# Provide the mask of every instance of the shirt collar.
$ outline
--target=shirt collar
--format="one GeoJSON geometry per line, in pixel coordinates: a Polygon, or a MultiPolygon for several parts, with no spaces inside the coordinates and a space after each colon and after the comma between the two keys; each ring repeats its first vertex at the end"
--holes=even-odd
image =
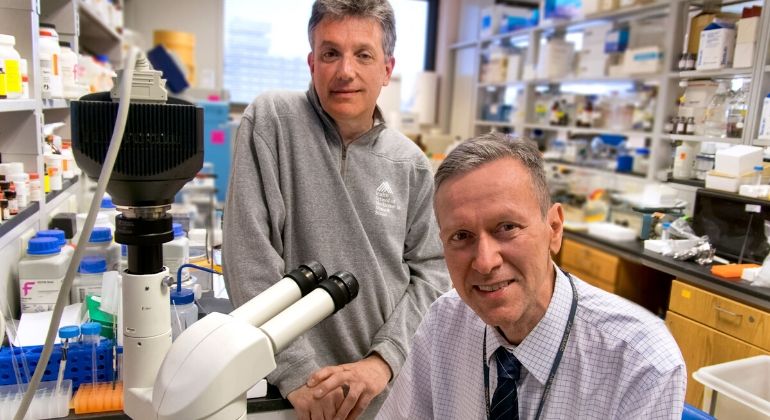
{"type": "Polygon", "coordinates": [[[572,290],[569,284],[569,280],[561,269],[555,263],[556,278],[553,296],[544,316],[535,327],[518,346],[511,345],[497,329],[487,326],[487,343],[486,359],[489,366],[494,366],[494,353],[498,347],[503,346],[516,357],[528,373],[532,374],[541,385],[545,385],[558,350],[569,316],[572,298],[572,290]],[[553,331],[559,331],[555,335],[553,331]]]}

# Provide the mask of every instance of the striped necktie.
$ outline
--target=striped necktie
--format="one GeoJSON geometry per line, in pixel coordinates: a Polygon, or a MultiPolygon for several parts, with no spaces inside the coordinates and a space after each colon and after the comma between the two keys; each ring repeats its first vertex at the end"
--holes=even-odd
{"type": "Polygon", "coordinates": [[[516,385],[519,378],[521,365],[514,355],[501,346],[495,352],[498,379],[497,380],[497,386],[493,395],[490,412],[490,420],[519,420],[518,405],[518,398],[516,385]]]}

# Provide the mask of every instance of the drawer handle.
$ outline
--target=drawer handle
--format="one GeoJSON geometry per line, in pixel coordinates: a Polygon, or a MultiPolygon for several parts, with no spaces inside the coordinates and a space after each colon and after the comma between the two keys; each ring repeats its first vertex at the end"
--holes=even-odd
{"type": "Polygon", "coordinates": [[[723,308],[717,305],[716,304],[713,308],[719,312],[741,319],[743,315],[741,314],[736,313],[723,308]]]}

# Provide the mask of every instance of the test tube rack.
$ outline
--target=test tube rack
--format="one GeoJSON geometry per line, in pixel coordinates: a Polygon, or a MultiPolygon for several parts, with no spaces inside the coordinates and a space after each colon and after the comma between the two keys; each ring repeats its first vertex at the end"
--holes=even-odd
{"type": "MultiPolygon", "coordinates": [[[[64,378],[72,380],[73,391],[77,389],[81,384],[96,382],[109,382],[114,379],[113,362],[113,340],[107,339],[102,339],[96,349],[96,379],[92,378],[92,345],[78,342],[71,342],[68,347],[64,378]]],[[[0,351],[0,385],[12,385],[17,383],[16,371],[20,372],[23,383],[27,383],[36,368],[43,346],[29,346],[27,347],[3,347],[0,351]],[[28,366],[25,370],[24,363],[28,366]],[[26,372],[30,373],[28,378],[26,372]]],[[[61,345],[57,343],[48,362],[42,381],[56,381],[62,356],[61,345]]],[[[122,347],[118,347],[117,354],[122,354],[122,347]]]]}

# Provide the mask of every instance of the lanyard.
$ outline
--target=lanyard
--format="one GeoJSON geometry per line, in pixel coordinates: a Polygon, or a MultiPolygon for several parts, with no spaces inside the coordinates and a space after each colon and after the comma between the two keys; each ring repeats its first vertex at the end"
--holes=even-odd
{"type": "MultiPolygon", "coordinates": [[[[578,297],[576,288],[572,277],[568,272],[563,271],[569,280],[573,293],[571,307],[567,323],[553,364],[546,382],[544,390],[536,413],[535,420],[539,419],[541,415],[554,378],[561,361],[572,327],[577,309],[578,297]]],[[[486,325],[484,328],[483,351],[482,355],[484,372],[485,392],[485,399],[487,419],[489,419],[490,413],[489,382],[490,369],[486,359],[486,325]]]]}

